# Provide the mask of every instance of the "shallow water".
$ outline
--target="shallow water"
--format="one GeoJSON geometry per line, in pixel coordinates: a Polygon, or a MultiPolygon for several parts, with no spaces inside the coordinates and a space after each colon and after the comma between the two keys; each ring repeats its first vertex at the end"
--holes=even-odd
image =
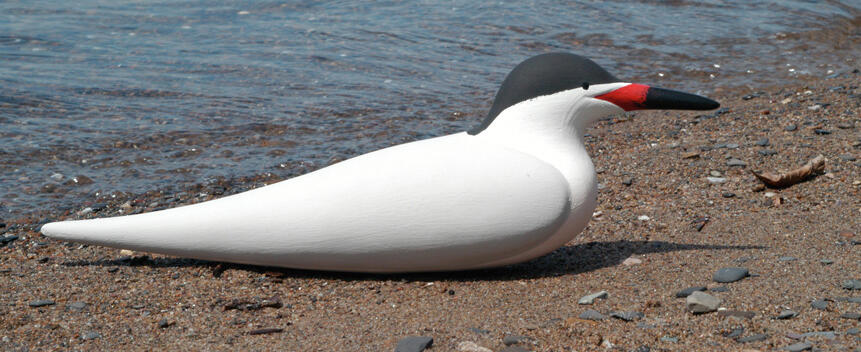
{"type": "Polygon", "coordinates": [[[591,57],[617,76],[628,80],[708,94],[716,89],[753,88],[839,74],[857,67],[856,57],[861,57],[859,30],[861,2],[775,1],[674,1],[552,2],[548,1],[481,4],[465,1],[385,2],[371,5],[348,2],[246,2],[214,1],[154,2],[122,1],[13,1],[0,4],[0,219],[37,209],[76,208],[98,196],[176,187],[220,177],[238,177],[270,172],[288,177],[381,147],[465,130],[479,123],[505,73],[525,57],[548,51],[570,51],[591,57]]]}

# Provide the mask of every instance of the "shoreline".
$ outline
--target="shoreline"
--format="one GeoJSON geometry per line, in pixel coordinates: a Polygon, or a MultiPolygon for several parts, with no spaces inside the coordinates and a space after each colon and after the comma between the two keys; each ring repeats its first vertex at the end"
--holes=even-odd
{"type": "Polygon", "coordinates": [[[818,80],[806,85],[760,89],[732,95],[724,91],[715,95],[723,109],[709,113],[658,111],[612,116],[593,127],[586,142],[601,182],[597,214],[579,237],[551,254],[526,263],[495,269],[463,272],[392,275],[328,273],[217,263],[52,241],[34,232],[47,219],[90,218],[142,212],[208,200],[278,181],[272,173],[189,186],[173,195],[157,190],[60,211],[46,211],[4,221],[0,271],[2,350],[20,350],[149,348],[175,350],[230,349],[345,350],[393,350],[401,339],[410,335],[434,337],[432,351],[466,350],[469,343],[495,351],[504,350],[504,336],[526,336],[514,345],[530,351],[601,350],[769,350],[806,342],[821,350],[850,350],[861,342],[861,321],[850,314],[861,313],[860,291],[843,289],[845,280],[860,280],[861,198],[861,74],[849,72],[835,78],[818,80]],[[825,174],[783,189],[754,190],[758,182],[749,170],[775,171],[796,168],[819,153],[827,158],[825,174]],[[728,310],[695,315],[687,311],[685,299],[675,297],[677,290],[703,285],[728,310]],[[731,283],[716,283],[711,276],[723,267],[746,267],[753,275],[731,283]],[[580,306],[578,298],[604,290],[610,297],[580,306]],[[599,321],[580,318],[590,308],[605,317],[599,321]],[[637,312],[630,321],[611,317],[614,312],[637,312]],[[776,319],[786,309],[798,314],[788,319],[776,319]],[[727,165],[734,158],[746,166],[727,165]]]}

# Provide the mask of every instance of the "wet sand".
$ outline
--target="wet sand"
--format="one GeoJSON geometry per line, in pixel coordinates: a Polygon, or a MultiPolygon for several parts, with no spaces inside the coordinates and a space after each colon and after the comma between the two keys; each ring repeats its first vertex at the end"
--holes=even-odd
{"type": "Polygon", "coordinates": [[[465,272],[398,275],[369,275],[313,272],[215,263],[53,241],[35,232],[46,219],[90,218],[148,211],[220,197],[277,181],[272,174],[191,186],[176,195],[155,191],[77,207],[64,213],[34,213],[22,219],[4,219],[0,265],[0,350],[216,350],[391,351],[406,335],[433,337],[432,351],[499,351],[519,347],[528,351],[609,350],[627,351],[774,350],[806,341],[818,350],[856,350],[861,343],[858,335],[861,290],[843,289],[844,281],[861,278],[861,74],[852,72],[804,86],[788,86],[754,91],[717,93],[723,109],[716,112],[642,112],[605,119],[591,130],[588,144],[601,184],[597,213],[584,232],[564,247],[531,262],[497,269],[465,272]],[[761,189],[750,170],[774,171],[796,168],[820,153],[827,158],[825,173],[784,189],[761,189]],[[706,286],[728,311],[695,315],[687,311],[684,298],[676,298],[675,292],[693,286],[706,286]],[[714,282],[711,276],[723,267],[746,267],[752,275],[730,284],[714,282]],[[578,305],[580,297],[603,290],[610,295],[589,305],[578,305]],[[612,312],[640,312],[643,317],[629,321],[611,317],[612,312]],[[578,318],[588,308],[606,316],[598,321],[578,318]],[[504,336],[524,335],[520,342],[506,348],[504,336]],[[775,319],[787,308],[799,313],[790,319],[775,319]],[[741,160],[747,166],[728,166],[731,159],[741,160]],[[825,310],[812,307],[816,300],[824,300],[825,310]]]}

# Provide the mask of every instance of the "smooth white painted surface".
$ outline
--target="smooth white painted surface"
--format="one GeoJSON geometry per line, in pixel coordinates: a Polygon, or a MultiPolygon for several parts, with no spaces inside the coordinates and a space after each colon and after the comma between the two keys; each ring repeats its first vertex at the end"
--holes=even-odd
{"type": "Polygon", "coordinates": [[[203,259],[306,269],[375,272],[459,270],[495,266],[525,261],[545,254],[565,244],[585,228],[596,205],[596,182],[594,168],[582,142],[584,129],[600,117],[623,111],[612,103],[590,98],[627,85],[623,83],[594,85],[587,92],[579,88],[529,100],[508,108],[484,131],[474,136],[463,133],[410,143],[372,152],[290,180],[216,200],[157,212],[111,218],[50,223],[41,227],[44,234],[57,239],[203,259]]]}

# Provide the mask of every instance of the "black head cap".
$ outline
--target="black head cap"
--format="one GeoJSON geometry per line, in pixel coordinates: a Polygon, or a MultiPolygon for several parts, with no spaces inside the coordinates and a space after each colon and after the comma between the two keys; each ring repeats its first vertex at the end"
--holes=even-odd
{"type": "Polygon", "coordinates": [[[520,102],[534,98],[576,88],[586,88],[590,85],[608,83],[619,82],[619,80],[588,58],[568,53],[548,53],[532,57],[517,65],[505,79],[496,95],[492,106],[487,116],[481,125],[469,131],[469,134],[475,135],[488,127],[498,114],[507,108],[520,102]]]}

